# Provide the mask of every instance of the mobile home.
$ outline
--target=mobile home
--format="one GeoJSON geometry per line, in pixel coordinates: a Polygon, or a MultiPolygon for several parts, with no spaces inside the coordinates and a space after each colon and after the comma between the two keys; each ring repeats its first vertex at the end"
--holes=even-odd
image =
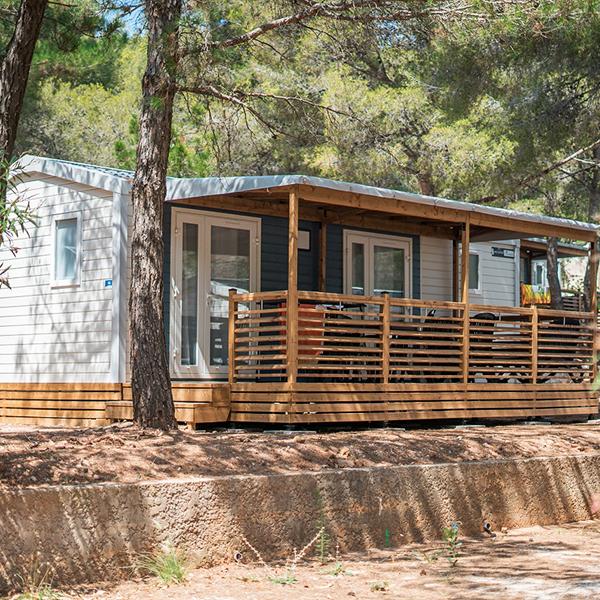
{"type": "MultiPolygon", "coordinates": [[[[588,415],[597,413],[597,396],[594,390],[596,311],[559,311],[520,307],[521,239],[550,236],[586,242],[591,256],[596,257],[597,228],[590,224],[302,175],[169,179],[164,212],[164,326],[178,419],[187,423],[240,422],[280,424],[588,415]]],[[[11,289],[0,289],[0,417],[1,421],[85,425],[132,417],[127,350],[128,242],[132,220],[130,196],[132,172],[26,155],[15,167],[14,193],[34,209],[38,222],[19,241],[16,257],[3,247],[0,260],[9,270],[11,289]]]]}

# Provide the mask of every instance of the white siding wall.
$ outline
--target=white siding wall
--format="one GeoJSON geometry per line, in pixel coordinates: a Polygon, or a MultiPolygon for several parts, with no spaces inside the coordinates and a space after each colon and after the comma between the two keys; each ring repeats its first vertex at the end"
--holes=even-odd
{"type": "MultiPolygon", "coordinates": [[[[516,260],[492,256],[492,247],[513,248],[518,256],[518,248],[512,243],[501,242],[471,243],[471,248],[479,252],[480,258],[481,294],[470,293],[470,302],[504,306],[514,306],[516,299],[516,260]]],[[[423,299],[436,300],[450,300],[452,293],[452,242],[448,240],[425,237],[421,237],[421,294],[423,299]]]]}
{"type": "Polygon", "coordinates": [[[112,300],[113,289],[104,287],[105,280],[113,278],[112,236],[113,232],[112,193],[42,175],[31,175],[17,187],[19,196],[28,199],[37,215],[38,227],[29,226],[30,237],[22,237],[18,243],[20,250],[15,258],[6,248],[0,248],[0,262],[10,267],[8,274],[12,289],[0,288],[0,382],[96,382],[111,381],[112,300]],[[80,286],[72,288],[50,288],[52,262],[51,233],[52,217],[79,211],[81,215],[82,249],[80,286]]]}
{"type": "Polygon", "coordinates": [[[431,300],[447,301],[452,300],[452,241],[450,240],[427,237],[421,237],[421,298],[431,300]]]}
{"type": "Polygon", "coordinates": [[[514,258],[492,257],[492,247],[509,248],[514,249],[518,257],[518,248],[513,244],[491,242],[471,244],[471,248],[479,252],[480,260],[481,294],[477,294],[472,291],[470,293],[470,302],[477,303],[504,306],[515,306],[516,296],[515,288],[516,282],[516,262],[514,258]]]}

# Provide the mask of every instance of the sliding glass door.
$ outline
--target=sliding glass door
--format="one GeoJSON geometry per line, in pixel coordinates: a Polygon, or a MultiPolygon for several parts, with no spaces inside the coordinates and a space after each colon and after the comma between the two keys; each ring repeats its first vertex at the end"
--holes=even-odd
{"type": "Polygon", "coordinates": [[[186,210],[175,210],[172,251],[171,357],[172,373],[182,376],[207,377],[227,372],[228,356],[228,289],[237,289],[240,293],[257,290],[258,281],[258,250],[259,220],[250,218],[222,216],[186,210]]]}

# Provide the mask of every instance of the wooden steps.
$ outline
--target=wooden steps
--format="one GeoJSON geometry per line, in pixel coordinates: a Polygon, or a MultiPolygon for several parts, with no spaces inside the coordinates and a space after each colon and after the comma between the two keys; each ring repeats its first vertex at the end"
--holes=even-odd
{"type": "MultiPolygon", "coordinates": [[[[188,427],[193,428],[198,424],[222,423],[228,420],[229,414],[229,388],[228,384],[185,382],[172,382],[172,390],[175,408],[175,414],[177,421],[185,423],[188,427]]],[[[133,419],[133,412],[131,384],[124,384],[122,391],[122,398],[118,401],[114,401],[106,403],[106,417],[109,421],[133,419]]]]}
{"type": "MultiPolygon", "coordinates": [[[[98,383],[0,383],[0,423],[42,426],[73,427],[93,427],[102,426],[116,420],[132,420],[133,414],[130,385],[98,383]]],[[[226,422],[229,416],[229,389],[227,384],[198,383],[190,382],[172,382],[177,420],[193,427],[198,424],[226,422]]]]}
{"type": "MultiPolygon", "coordinates": [[[[216,407],[206,403],[200,402],[175,402],[175,415],[178,422],[183,422],[190,428],[195,428],[196,424],[225,422],[228,418],[229,408],[225,406],[221,407],[216,407]]],[[[106,402],[106,417],[109,421],[126,420],[133,420],[133,403],[129,400],[106,402]]]]}

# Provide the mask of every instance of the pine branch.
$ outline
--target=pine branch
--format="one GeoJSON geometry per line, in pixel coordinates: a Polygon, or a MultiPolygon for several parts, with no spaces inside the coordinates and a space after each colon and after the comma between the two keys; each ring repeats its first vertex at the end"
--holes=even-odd
{"type": "Polygon", "coordinates": [[[600,146],[600,139],[597,140],[586,146],[581,148],[565,157],[549,165],[536,173],[526,176],[516,183],[510,191],[502,195],[488,196],[478,200],[479,203],[487,203],[495,201],[515,193],[525,187],[529,187],[536,183],[543,177],[560,168],[566,164],[576,159],[582,154],[600,146]]]}
{"type": "Polygon", "coordinates": [[[426,2],[420,2],[425,8],[418,10],[407,8],[397,9],[398,0],[349,0],[348,1],[312,3],[305,2],[306,8],[295,13],[266,22],[242,34],[222,40],[214,41],[208,41],[202,45],[201,50],[206,51],[236,47],[257,39],[268,32],[304,22],[318,16],[324,16],[333,19],[370,22],[375,21],[402,21],[427,17],[436,17],[440,19],[454,18],[459,16],[477,20],[486,20],[490,18],[489,14],[471,11],[472,7],[468,4],[458,3],[450,3],[446,5],[440,2],[441,6],[428,8],[426,2]],[[389,9],[378,13],[370,13],[367,9],[389,9]],[[360,10],[365,10],[365,14],[360,14],[360,10]]]}
{"type": "Polygon", "coordinates": [[[352,114],[346,112],[329,106],[300,97],[259,92],[247,92],[236,89],[230,92],[225,92],[211,85],[205,85],[203,86],[181,86],[177,88],[177,91],[185,93],[191,93],[199,95],[207,95],[239,105],[242,103],[247,107],[249,106],[244,102],[249,99],[268,100],[272,100],[284,102],[291,106],[295,104],[301,104],[306,106],[349,118],[355,118],[352,114]]]}

